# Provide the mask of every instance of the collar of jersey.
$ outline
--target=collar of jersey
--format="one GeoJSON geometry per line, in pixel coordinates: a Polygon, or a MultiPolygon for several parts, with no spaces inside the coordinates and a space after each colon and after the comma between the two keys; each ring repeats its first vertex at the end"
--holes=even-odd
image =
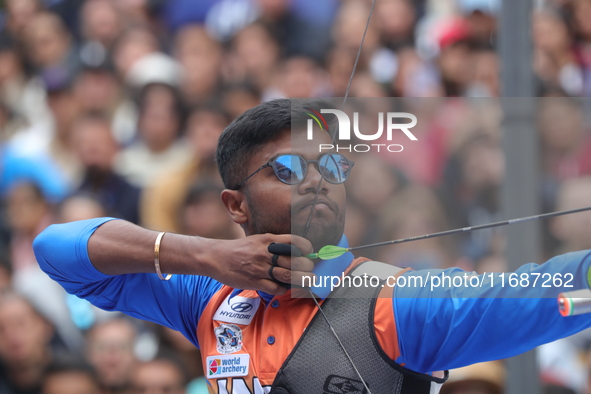
{"type": "MultiPolygon", "coordinates": [[[[336,276],[340,278],[352,262],[354,257],[351,252],[347,252],[337,258],[326,260],[320,260],[315,266],[312,272],[316,275],[315,283],[323,284],[325,286],[313,286],[312,289],[315,294],[322,299],[324,299],[331,293],[331,277],[336,276]]],[[[258,291],[258,293],[268,304],[274,296],[264,292],[258,291]]],[[[346,248],[349,246],[348,241],[345,235],[343,235],[337,246],[346,248]]],[[[240,289],[235,289],[230,296],[231,298],[243,291],[240,289]]]]}

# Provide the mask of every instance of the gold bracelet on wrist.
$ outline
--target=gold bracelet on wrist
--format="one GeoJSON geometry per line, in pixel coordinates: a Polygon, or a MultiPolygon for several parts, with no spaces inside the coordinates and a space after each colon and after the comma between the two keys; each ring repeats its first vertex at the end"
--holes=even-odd
{"type": "Polygon", "coordinates": [[[171,279],[172,275],[173,274],[168,274],[165,276],[162,274],[160,266],[160,245],[163,235],[164,237],[165,232],[160,232],[157,237],[155,242],[154,249],[154,261],[155,269],[157,274],[160,279],[166,281],[171,279]]]}

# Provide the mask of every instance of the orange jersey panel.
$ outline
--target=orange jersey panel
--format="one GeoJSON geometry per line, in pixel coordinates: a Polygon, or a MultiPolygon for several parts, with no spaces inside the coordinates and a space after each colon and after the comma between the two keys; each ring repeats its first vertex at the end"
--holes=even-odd
{"type": "MultiPolygon", "coordinates": [[[[284,296],[274,297],[267,305],[256,291],[244,290],[230,298],[235,289],[223,286],[212,298],[201,316],[197,330],[205,372],[211,393],[252,394],[263,394],[269,391],[277,373],[318,310],[313,298],[293,298],[291,289],[284,296]]],[[[375,323],[378,340],[386,353],[394,360],[399,354],[391,297],[378,299],[376,306],[375,323]]]]}

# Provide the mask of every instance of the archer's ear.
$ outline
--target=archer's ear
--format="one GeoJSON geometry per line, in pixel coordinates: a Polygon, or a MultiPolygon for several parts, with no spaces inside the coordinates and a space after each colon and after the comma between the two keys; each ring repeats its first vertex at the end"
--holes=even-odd
{"type": "Polygon", "coordinates": [[[240,191],[236,190],[224,189],[221,194],[221,198],[223,203],[228,211],[232,220],[236,223],[241,225],[247,222],[249,217],[249,212],[245,194],[240,191]]]}

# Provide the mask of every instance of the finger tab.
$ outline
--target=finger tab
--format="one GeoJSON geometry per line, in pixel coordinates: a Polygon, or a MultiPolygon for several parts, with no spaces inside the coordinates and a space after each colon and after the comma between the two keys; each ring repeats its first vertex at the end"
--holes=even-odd
{"type": "Polygon", "coordinates": [[[271,243],[268,247],[268,251],[273,254],[288,256],[294,256],[298,257],[302,255],[301,250],[297,247],[293,245],[289,244],[275,243],[271,243]]]}

